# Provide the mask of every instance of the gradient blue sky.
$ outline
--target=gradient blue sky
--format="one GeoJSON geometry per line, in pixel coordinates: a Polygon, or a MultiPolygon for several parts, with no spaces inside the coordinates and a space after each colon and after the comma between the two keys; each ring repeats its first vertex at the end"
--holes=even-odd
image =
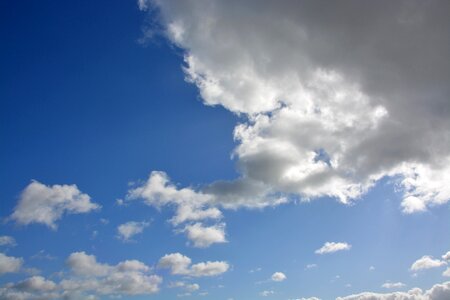
{"type": "MultiPolygon", "coordinates": [[[[443,255],[450,250],[450,211],[448,203],[432,204],[422,211],[410,214],[403,213],[401,204],[404,197],[398,182],[398,176],[383,176],[369,189],[349,204],[342,204],[333,197],[305,195],[312,200],[302,202],[302,193],[273,189],[291,199],[286,203],[259,208],[221,209],[226,241],[198,249],[181,230],[184,225],[174,226],[167,221],[174,215],[174,204],[158,208],[146,205],[138,199],[119,206],[116,199],[124,199],[131,188],[144,185],[151,171],[164,171],[178,188],[188,187],[202,194],[202,187],[218,180],[233,180],[241,176],[239,156],[230,157],[239,141],[232,138],[236,124],[249,122],[247,114],[221,102],[215,106],[205,105],[196,83],[186,82],[183,42],[171,40],[160,33],[167,19],[177,19],[179,11],[167,9],[165,17],[158,18],[159,10],[141,11],[135,1],[1,1],[0,6],[0,183],[0,212],[4,221],[0,226],[0,236],[13,237],[15,245],[5,242],[0,249],[6,257],[23,258],[23,264],[14,271],[0,273],[1,299],[23,299],[7,297],[8,284],[21,281],[32,276],[41,276],[58,284],[64,279],[77,278],[67,260],[71,253],[82,252],[96,256],[97,262],[112,265],[134,258],[153,268],[148,272],[163,278],[157,293],[134,295],[125,292],[103,293],[89,289],[71,297],[94,295],[101,299],[119,295],[124,299],[174,299],[188,289],[170,287],[172,282],[196,283],[200,288],[191,292],[191,299],[296,299],[311,297],[329,299],[368,291],[386,293],[396,290],[407,291],[414,287],[426,290],[447,280],[442,274],[447,267],[443,255]],[[22,192],[34,180],[48,186],[74,184],[102,208],[87,213],[65,214],[56,221],[57,229],[36,222],[25,225],[10,217],[23,197],[22,192]],[[192,262],[225,261],[230,269],[218,275],[200,277],[173,274],[157,264],[161,257],[171,253],[180,253],[191,258],[192,262]],[[149,222],[142,232],[126,242],[118,236],[118,226],[130,221],[149,222]],[[417,271],[410,270],[413,263],[426,254],[441,262],[441,266],[417,271]],[[325,254],[314,253],[327,242],[347,242],[351,249],[325,254]],[[270,278],[276,272],[282,272],[287,278],[279,282],[270,278]],[[381,287],[388,282],[405,284],[392,290],[381,287]],[[149,29],[155,35],[144,42],[138,42],[149,29]]],[[[34,299],[43,290],[28,290],[15,287],[27,299],[34,299]]],[[[433,131],[439,136],[449,131],[446,123],[433,131]]],[[[201,43],[186,41],[193,54],[201,43]]],[[[63,294],[59,287],[52,290],[63,294]]],[[[213,226],[211,220],[204,223],[213,226]]]]}

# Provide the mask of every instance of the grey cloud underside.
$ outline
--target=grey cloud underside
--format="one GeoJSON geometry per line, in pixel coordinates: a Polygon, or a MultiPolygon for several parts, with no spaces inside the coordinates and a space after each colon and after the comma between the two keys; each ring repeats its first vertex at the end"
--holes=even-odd
{"type": "Polygon", "coordinates": [[[221,105],[233,112],[246,116],[246,121],[237,125],[234,134],[238,145],[234,152],[241,177],[232,182],[218,181],[204,188],[202,192],[212,194],[216,202],[226,206],[263,206],[283,202],[283,195],[296,195],[304,199],[326,196],[334,197],[345,203],[360,197],[383,176],[396,176],[404,194],[403,211],[409,213],[426,210],[430,206],[446,203],[450,198],[450,191],[446,184],[450,179],[450,77],[450,3],[446,1],[350,1],[343,2],[306,1],[152,1],[160,13],[160,20],[170,41],[185,50],[185,69],[187,80],[197,85],[206,105],[221,105]]]}

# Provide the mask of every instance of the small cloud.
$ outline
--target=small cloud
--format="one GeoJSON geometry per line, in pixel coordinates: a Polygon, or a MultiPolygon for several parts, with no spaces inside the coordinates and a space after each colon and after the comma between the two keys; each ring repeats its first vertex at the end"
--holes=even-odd
{"type": "Polygon", "coordinates": [[[281,272],[274,272],[276,273],[272,274],[271,279],[272,281],[279,282],[286,280],[287,278],[285,274],[281,272]]]}
{"type": "Polygon", "coordinates": [[[316,268],[319,266],[316,264],[307,264],[305,267],[305,269],[311,269],[316,268]]]}
{"type": "Polygon", "coordinates": [[[261,267],[257,267],[259,268],[252,269],[248,272],[251,273],[259,272],[263,269],[261,267]]]}
{"type": "Polygon", "coordinates": [[[374,266],[370,266],[369,269],[369,271],[374,271],[375,269],[375,267],[374,266]]]}
{"type": "Polygon", "coordinates": [[[143,232],[145,228],[149,226],[151,224],[148,222],[144,222],[146,221],[139,222],[132,221],[125,223],[118,226],[117,229],[118,233],[118,237],[124,241],[130,241],[130,239],[134,236],[143,232]]]}
{"type": "Polygon", "coordinates": [[[260,291],[260,296],[266,297],[274,294],[274,291],[270,290],[265,290],[261,292],[260,291]]]}
{"type": "Polygon", "coordinates": [[[387,289],[395,289],[402,288],[406,286],[404,283],[400,282],[394,282],[396,283],[389,282],[383,283],[381,287],[387,289]]]}
{"type": "Polygon", "coordinates": [[[315,251],[316,254],[324,254],[333,253],[338,251],[349,250],[351,249],[351,245],[347,243],[341,242],[326,242],[323,246],[315,251]]]}
{"type": "Polygon", "coordinates": [[[2,246],[13,247],[17,245],[17,244],[14,238],[10,236],[0,236],[0,246],[2,246]]]}

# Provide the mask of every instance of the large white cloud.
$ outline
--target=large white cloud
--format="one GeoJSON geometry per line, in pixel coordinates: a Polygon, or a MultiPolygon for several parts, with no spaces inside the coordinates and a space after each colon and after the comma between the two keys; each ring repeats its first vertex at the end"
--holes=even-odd
{"type": "Polygon", "coordinates": [[[21,268],[23,264],[23,260],[24,259],[5,255],[4,253],[0,253],[0,275],[7,273],[11,273],[18,272],[21,268]]]}
{"type": "Polygon", "coordinates": [[[21,193],[18,203],[13,212],[10,218],[19,224],[26,225],[33,223],[39,223],[44,224],[55,230],[57,226],[56,221],[62,218],[63,214],[73,214],[86,213],[100,208],[100,205],[91,202],[90,196],[81,192],[76,185],[59,185],[47,186],[37,181],[32,181],[21,193]]]}
{"type": "Polygon", "coordinates": [[[435,285],[430,289],[426,291],[423,291],[419,288],[415,288],[405,292],[382,293],[364,292],[359,294],[351,295],[343,297],[339,297],[335,300],[445,300],[450,299],[450,282],[446,282],[444,283],[435,285]]]}
{"type": "Polygon", "coordinates": [[[238,145],[234,151],[241,177],[233,181],[218,181],[202,189],[224,206],[262,206],[283,202],[283,195],[296,195],[305,200],[328,195],[346,203],[358,198],[380,179],[386,176],[395,178],[403,195],[402,210],[406,213],[421,212],[430,207],[447,203],[450,198],[450,113],[448,101],[450,94],[450,64],[447,55],[450,50],[450,21],[446,13],[448,2],[389,1],[329,3],[325,6],[316,1],[207,1],[139,1],[141,9],[147,9],[152,2],[158,9],[165,34],[171,42],[184,50],[186,78],[198,87],[203,101],[208,105],[220,105],[247,118],[236,127],[234,135],[238,145]]]}
{"type": "Polygon", "coordinates": [[[159,261],[158,266],[161,268],[165,268],[170,269],[171,274],[178,275],[184,275],[196,277],[212,276],[216,276],[226,272],[229,268],[229,264],[224,261],[210,261],[193,264],[190,258],[179,253],[173,253],[163,256],[159,261]]]}

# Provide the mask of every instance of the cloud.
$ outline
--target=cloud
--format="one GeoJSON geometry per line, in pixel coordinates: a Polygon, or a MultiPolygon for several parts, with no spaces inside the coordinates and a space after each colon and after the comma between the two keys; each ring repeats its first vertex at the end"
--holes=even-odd
{"type": "Polygon", "coordinates": [[[260,296],[266,297],[274,294],[274,291],[270,290],[265,290],[261,292],[260,291],[260,296]]]}
{"type": "Polygon", "coordinates": [[[40,276],[33,276],[25,280],[19,282],[11,286],[13,289],[18,290],[24,292],[47,292],[55,290],[57,286],[53,281],[45,279],[44,277],[40,276]]]}
{"type": "Polygon", "coordinates": [[[447,264],[445,263],[447,262],[436,259],[435,259],[431,256],[425,255],[413,263],[410,268],[411,271],[417,271],[425,269],[435,268],[440,267],[447,264]]]}
{"type": "Polygon", "coordinates": [[[195,277],[212,276],[216,276],[226,272],[229,268],[229,264],[224,261],[212,261],[202,262],[195,264],[191,264],[191,260],[190,258],[179,253],[173,253],[163,256],[159,261],[158,266],[161,268],[165,268],[170,269],[171,274],[176,275],[185,275],[195,277]]]}
{"type": "Polygon", "coordinates": [[[75,276],[64,279],[59,283],[59,288],[66,293],[73,293],[78,292],[89,293],[93,293],[101,295],[146,295],[158,292],[162,279],[160,276],[148,274],[152,268],[137,260],[127,260],[120,262],[116,265],[111,265],[97,262],[96,256],[80,252],[75,252],[68,257],[67,263],[71,271],[75,276]]]}
{"type": "Polygon", "coordinates": [[[10,236],[0,236],[0,246],[6,246],[13,247],[17,245],[17,244],[14,238],[10,236]]]}
{"type": "Polygon", "coordinates": [[[397,282],[393,283],[391,282],[387,282],[383,284],[382,285],[381,287],[388,289],[396,289],[401,288],[407,286],[403,283],[401,282],[397,282]]]}
{"type": "Polygon", "coordinates": [[[6,273],[13,273],[18,272],[21,268],[23,264],[23,259],[5,255],[6,254],[0,253],[0,275],[2,275],[6,273]]]}
{"type": "Polygon", "coordinates": [[[81,192],[76,185],[59,185],[47,186],[37,181],[32,181],[21,193],[18,203],[13,212],[10,218],[19,224],[26,225],[33,223],[39,223],[44,224],[53,229],[57,228],[56,221],[60,220],[64,214],[72,214],[87,213],[100,208],[100,205],[91,202],[90,196],[81,192]]]}
{"type": "Polygon", "coordinates": [[[443,300],[450,299],[450,282],[446,282],[444,283],[435,285],[430,289],[424,292],[419,288],[415,288],[410,290],[406,292],[398,292],[388,293],[384,294],[380,293],[364,292],[359,294],[351,295],[343,297],[337,297],[337,300],[402,300],[443,300]]]}
{"type": "Polygon", "coordinates": [[[191,225],[186,226],[184,230],[189,240],[193,242],[194,247],[205,248],[210,246],[215,243],[223,243],[227,242],[225,235],[224,228],[224,224],[218,224],[213,226],[205,227],[200,223],[196,223],[191,225]]]}
{"type": "Polygon", "coordinates": [[[200,289],[200,288],[199,284],[195,283],[192,284],[180,281],[176,281],[178,282],[174,282],[170,283],[168,287],[171,288],[181,288],[185,289],[188,293],[191,293],[200,289]]]}
{"type": "Polygon", "coordinates": [[[442,255],[442,259],[446,261],[450,261],[450,252],[449,250],[446,254],[442,255]]]}
{"type": "Polygon", "coordinates": [[[272,281],[279,282],[286,280],[287,278],[285,274],[281,272],[276,272],[272,274],[271,279],[272,281]]]}
{"type": "Polygon", "coordinates": [[[292,198],[307,200],[325,196],[336,198],[344,204],[359,198],[381,179],[387,176],[394,179],[403,195],[401,207],[404,213],[417,213],[448,202],[450,198],[450,113],[448,109],[450,65],[446,55],[450,46],[450,18],[445,14],[447,3],[436,4],[420,1],[376,1],[364,6],[359,2],[333,3],[324,11],[322,3],[290,0],[280,2],[240,1],[210,1],[206,4],[193,1],[154,1],[160,12],[160,20],[166,36],[173,44],[184,50],[186,80],[196,85],[205,105],[219,105],[243,117],[233,132],[237,145],[233,153],[241,176],[231,181],[219,180],[201,189],[219,204],[227,207],[276,205],[292,198]]]}
{"type": "Polygon", "coordinates": [[[319,266],[316,264],[307,264],[305,268],[306,269],[311,269],[316,268],[319,266]]]}
{"type": "Polygon", "coordinates": [[[333,253],[338,251],[349,250],[351,249],[351,245],[346,243],[340,242],[326,242],[323,246],[315,251],[316,254],[324,254],[333,253]]]}
{"type": "Polygon", "coordinates": [[[145,228],[149,226],[151,224],[148,222],[144,222],[146,221],[139,222],[131,221],[120,225],[117,227],[118,237],[124,241],[128,241],[134,236],[143,232],[145,228]]]}
{"type": "Polygon", "coordinates": [[[450,277],[450,267],[449,267],[441,274],[446,277],[450,277]]]}

